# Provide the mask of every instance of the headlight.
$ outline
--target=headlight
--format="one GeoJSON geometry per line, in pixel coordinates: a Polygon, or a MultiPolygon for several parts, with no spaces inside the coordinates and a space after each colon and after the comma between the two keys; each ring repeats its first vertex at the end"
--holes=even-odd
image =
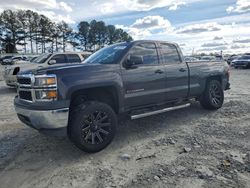
{"type": "Polygon", "coordinates": [[[4,70],[5,75],[8,75],[12,69],[9,67],[5,67],[5,72],[4,70]]]}
{"type": "Polygon", "coordinates": [[[55,87],[56,83],[56,76],[51,76],[53,75],[46,77],[36,77],[35,80],[35,84],[33,85],[38,86],[52,86],[54,85],[55,87]]]}
{"type": "Polygon", "coordinates": [[[34,88],[35,96],[36,100],[39,101],[47,101],[56,100],[57,98],[57,80],[56,75],[38,75],[34,77],[34,82],[35,90],[34,88]]]}

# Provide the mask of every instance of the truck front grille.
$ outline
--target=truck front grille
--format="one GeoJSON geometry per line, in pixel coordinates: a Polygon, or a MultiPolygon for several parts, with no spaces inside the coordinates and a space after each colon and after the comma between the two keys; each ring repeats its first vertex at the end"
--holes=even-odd
{"type": "Polygon", "coordinates": [[[31,85],[31,78],[25,77],[19,77],[18,79],[17,77],[17,81],[19,84],[26,85],[31,85]]]}
{"type": "Polygon", "coordinates": [[[20,99],[31,101],[32,101],[32,95],[31,91],[19,91],[19,95],[20,99]]]}

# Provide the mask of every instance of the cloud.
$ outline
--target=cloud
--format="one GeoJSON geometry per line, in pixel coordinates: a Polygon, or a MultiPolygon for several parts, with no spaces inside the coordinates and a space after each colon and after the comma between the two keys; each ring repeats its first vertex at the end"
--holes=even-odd
{"type": "Polygon", "coordinates": [[[200,52],[206,52],[204,53],[209,52],[217,52],[226,50],[229,48],[226,46],[219,46],[221,47],[207,48],[203,48],[196,50],[200,52]]]}
{"type": "Polygon", "coordinates": [[[0,0],[0,2],[1,6],[0,11],[6,9],[17,10],[19,9],[26,10],[28,9],[42,14],[49,17],[52,20],[57,22],[60,21],[64,21],[68,23],[75,23],[74,21],[68,13],[72,12],[74,10],[73,9],[70,5],[63,1],[51,0],[12,0],[11,3],[8,1],[4,0],[0,0]]]}
{"type": "Polygon", "coordinates": [[[179,2],[174,3],[172,6],[170,6],[168,10],[173,10],[171,11],[177,10],[180,6],[185,5],[186,5],[186,2],[181,1],[179,2]]]}
{"type": "Polygon", "coordinates": [[[40,11],[32,10],[47,17],[53,21],[57,23],[63,21],[69,24],[73,24],[76,22],[68,15],[57,14],[53,11],[40,11]]]}
{"type": "Polygon", "coordinates": [[[233,6],[229,6],[226,10],[229,14],[234,12],[239,13],[249,12],[250,10],[250,1],[248,0],[237,0],[236,4],[233,6]]]}
{"type": "Polygon", "coordinates": [[[130,9],[128,10],[141,11],[148,11],[157,8],[161,8],[165,7],[169,9],[170,10],[176,10],[181,6],[198,1],[199,0],[126,0],[128,1],[123,1],[126,8],[130,9]]]}
{"type": "Polygon", "coordinates": [[[138,29],[151,29],[149,30],[156,29],[169,29],[171,28],[171,24],[168,20],[163,18],[164,17],[158,16],[147,16],[140,19],[137,19],[134,24],[133,24],[130,26],[138,29]]]}
{"type": "Polygon", "coordinates": [[[4,9],[37,9],[42,10],[40,9],[55,10],[59,10],[69,12],[71,12],[73,8],[66,3],[62,1],[61,2],[57,2],[57,0],[12,0],[11,3],[8,1],[4,0],[0,0],[1,8],[4,9]]]}
{"type": "Polygon", "coordinates": [[[212,47],[223,46],[226,44],[224,43],[206,43],[201,46],[202,47],[212,47]]]}
{"type": "Polygon", "coordinates": [[[223,37],[215,36],[213,40],[223,40],[223,37]]]}
{"type": "Polygon", "coordinates": [[[103,14],[107,14],[112,13],[115,11],[114,8],[113,4],[111,3],[106,3],[102,4],[102,5],[100,9],[103,14]]]}
{"type": "Polygon", "coordinates": [[[189,25],[183,27],[176,30],[177,33],[182,34],[196,34],[206,32],[218,31],[221,30],[221,25],[219,25],[219,24],[215,22],[210,22],[212,23],[205,23],[189,25]]]}
{"type": "Polygon", "coordinates": [[[84,13],[89,16],[87,17],[95,16],[96,11],[102,15],[108,15],[112,14],[129,12],[136,11],[140,12],[145,11],[149,11],[158,8],[166,8],[166,10],[174,11],[180,8],[180,7],[188,5],[195,2],[203,1],[205,0],[127,0],[123,1],[119,0],[113,0],[112,2],[107,0],[97,0],[93,1],[89,1],[92,2],[88,4],[83,8],[82,12],[86,12],[84,13]]]}
{"type": "Polygon", "coordinates": [[[73,8],[72,10],[72,6],[71,8],[67,3],[63,2],[59,2],[58,4],[59,8],[61,8],[67,12],[72,12],[73,8]]]}
{"type": "Polygon", "coordinates": [[[158,16],[147,16],[136,20],[132,25],[125,27],[127,26],[120,25],[116,25],[117,28],[120,28],[125,30],[136,39],[141,39],[150,36],[155,32],[159,33],[160,32],[164,32],[171,31],[174,29],[169,21],[169,20],[162,18],[164,17],[158,16]]]}
{"type": "Polygon", "coordinates": [[[238,39],[232,41],[235,43],[250,43],[250,38],[248,39],[238,39]]]}

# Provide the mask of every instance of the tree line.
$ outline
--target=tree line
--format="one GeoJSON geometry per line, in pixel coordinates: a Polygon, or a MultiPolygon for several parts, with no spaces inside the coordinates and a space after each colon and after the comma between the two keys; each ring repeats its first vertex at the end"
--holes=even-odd
{"type": "Polygon", "coordinates": [[[79,22],[75,31],[68,24],[63,21],[59,23],[56,23],[52,21],[47,17],[30,10],[18,10],[14,11],[10,10],[4,10],[0,15],[0,52],[13,53],[17,53],[17,46],[21,46],[24,53],[39,53],[65,51],[67,46],[70,45],[75,51],[75,49],[87,51],[94,51],[106,45],[124,41],[132,41],[133,39],[128,33],[121,29],[117,29],[114,25],[107,25],[102,21],[91,20],[90,22],[84,21],[79,22]]]}

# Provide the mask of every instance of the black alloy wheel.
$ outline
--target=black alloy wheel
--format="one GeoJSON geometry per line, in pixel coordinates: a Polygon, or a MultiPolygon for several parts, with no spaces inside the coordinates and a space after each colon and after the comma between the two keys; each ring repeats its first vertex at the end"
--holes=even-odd
{"type": "Polygon", "coordinates": [[[81,135],[85,142],[89,144],[99,144],[106,140],[110,133],[111,129],[111,121],[107,114],[105,112],[101,111],[96,111],[92,113],[84,115],[82,126],[81,135]]]}
{"type": "Polygon", "coordinates": [[[74,142],[76,146],[84,151],[92,153],[93,152],[97,152],[103,149],[109,145],[113,139],[115,135],[117,123],[117,117],[113,109],[107,104],[96,101],[88,101],[84,102],[73,109],[70,115],[69,130],[69,138],[74,142]]]}
{"type": "Polygon", "coordinates": [[[220,82],[216,80],[208,80],[206,86],[205,90],[202,95],[200,99],[200,103],[205,109],[216,110],[222,107],[224,100],[224,92],[220,82]]]}
{"type": "Polygon", "coordinates": [[[210,94],[211,102],[216,106],[222,105],[221,104],[222,99],[221,90],[219,88],[218,84],[214,84],[214,83],[210,85],[209,94],[210,94]]]}

